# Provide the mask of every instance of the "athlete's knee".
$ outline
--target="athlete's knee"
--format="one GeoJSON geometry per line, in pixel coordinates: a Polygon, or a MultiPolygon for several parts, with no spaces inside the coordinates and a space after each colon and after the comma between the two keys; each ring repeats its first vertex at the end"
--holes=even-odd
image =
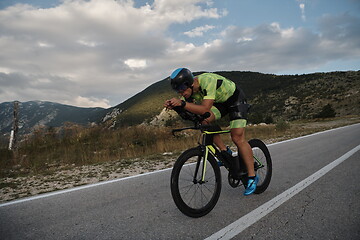
{"type": "Polygon", "coordinates": [[[235,136],[231,138],[233,139],[232,140],[238,147],[246,143],[246,140],[245,139],[240,137],[235,136]]]}
{"type": "Polygon", "coordinates": [[[235,131],[237,132],[233,132],[231,135],[232,140],[235,144],[239,145],[238,144],[240,145],[246,142],[245,135],[244,137],[244,132],[242,131],[235,131]]]}

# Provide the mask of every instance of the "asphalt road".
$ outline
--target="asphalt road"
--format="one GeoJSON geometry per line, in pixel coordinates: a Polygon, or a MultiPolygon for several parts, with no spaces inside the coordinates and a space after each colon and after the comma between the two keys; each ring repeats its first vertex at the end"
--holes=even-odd
{"type": "MultiPolygon", "coordinates": [[[[178,210],[173,202],[170,191],[170,176],[171,170],[167,170],[125,179],[100,185],[93,185],[68,191],[63,191],[50,195],[42,195],[38,198],[32,198],[0,205],[0,239],[166,239],[204,239],[219,231],[265,203],[270,201],[282,193],[360,145],[360,123],[330,131],[268,146],[273,160],[273,177],[269,187],[263,194],[244,197],[240,188],[234,189],[227,184],[227,175],[223,175],[223,187],[218,203],[211,213],[201,218],[193,219],[185,216],[178,210]]],[[[235,239],[360,239],[360,151],[357,151],[329,172],[253,224],[236,235],[235,239]]]]}

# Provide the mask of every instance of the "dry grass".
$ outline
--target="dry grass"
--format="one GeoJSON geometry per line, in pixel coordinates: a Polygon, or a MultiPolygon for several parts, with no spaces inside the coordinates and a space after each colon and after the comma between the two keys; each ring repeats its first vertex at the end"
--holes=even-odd
{"type": "Polygon", "coordinates": [[[13,154],[2,148],[3,155],[0,157],[1,177],[8,176],[14,168],[23,169],[22,174],[30,173],[42,173],[52,166],[71,165],[79,166],[118,160],[122,160],[126,163],[126,159],[133,158],[142,157],[158,153],[167,152],[178,151],[190,146],[194,146],[196,143],[195,139],[186,134],[182,134],[177,137],[172,137],[170,128],[164,128],[144,126],[139,126],[123,128],[114,130],[110,129],[105,129],[99,126],[89,128],[73,125],[68,125],[64,131],[56,133],[52,130],[39,129],[34,135],[24,140],[19,146],[16,152],[13,154]]]}
{"type": "MultiPolygon", "coordinates": [[[[105,129],[99,126],[89,128],[68,124],[61,132],[51,129],[40,129],[35,132],[32,137],[25,139],[14,154],[4,149],[1,150],[0,162],[0,177],[19,176],[43,173],[60,166],[81,166],[116,161],[126,162],[130,159],[138,158],[143,160],[147,156],[159,154],[166,152],[179,152],[190,147],[196,146],[198,139],[199,133],[194,131],[185,131],[179,134],[175,137],[171,135],[171,128],[161,127],[152,127],[144,125],[113,130],[114,129],[105,129]]],[[[358,117],[338,119],[318,120],[285,123],[287,122],[279,122],[278,124],[250,126],[246,128],[246,139],[257,138],[262,139],[268,143],[311,133],[315,131],[320,131],[327,128],[340,126],[360,121],[358,117]]],[[[222,135],[224,142],[229,145],[232,145],[229,135],[222,135]]]]}
{"type": "MultiPolygon", "coordinates": [[[[161,128],[142,126],[112,130],[95,127],[89,129],[71,125],[65,132],[57,133],[46,131],[39,131],[32,137],[23,142],[19,148],[16,156],[3,148],[0,153],[0,202],[37,194],[106,180],[134,175],[165,168],[170,168],[181,151],[196,146],[199,134],[193,131],[187,131],[177,137],[172,137],[170,128],[161,128]]],[[[290,122],[286,128],[280,128],[276,125],[250,126],[246,128],[246,139],[258,138],[270,143],[305,135],[329,129],[352,124],[360,122],[360,117],[336,118],[325,120],[290,122]]],[[[223,135],[224,142],[232,146],[229,135],[223,135]]]]}

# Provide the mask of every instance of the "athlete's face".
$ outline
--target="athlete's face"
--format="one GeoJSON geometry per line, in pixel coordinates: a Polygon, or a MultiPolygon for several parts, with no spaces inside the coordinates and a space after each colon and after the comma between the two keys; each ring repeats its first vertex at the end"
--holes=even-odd
{"type": "Polygon", "coordinates": [[[192,89],[191,88],[187,88],[187,89],[180,91],[178,91],[179,94],[185,98],[189,98],[192,94],[192,89]]]}

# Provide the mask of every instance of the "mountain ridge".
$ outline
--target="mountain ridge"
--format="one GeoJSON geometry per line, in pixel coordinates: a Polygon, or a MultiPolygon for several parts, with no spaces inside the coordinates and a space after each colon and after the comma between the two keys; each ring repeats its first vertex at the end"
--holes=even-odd
{"type": "MultiPolygon", "coordinates": [[[[18,119],[19,133],[22,134],[31,132],[35,128],[40,126],[53,127],[60,127],[66,122],[71,122],[84,125],[88,124],[92,122],[97,122],[105,114],[105,109],[101,108],[85,108],[68,105],[53,102],[34,100],[36,101],[19,102],[18,119]]],[[[6,134],[11,131],[13,120],[14,102],[6,102],[0,103],[0,134],[6,134]]]]}
{"type": "MultiPolygon", "coordinates": [[[[268,74],[246,71],[221,71],[214,72],[232,80],[243,89],[252,108],[250,116],[250,122],[264,122],[268,119],[277,120],[281,118],[285,120],[307,119],[319,116],[326,106],[335,112],[335,116],[360,115],[360,71],[348,71],[294,75],[282,75],[268,74]]],[[[98,123],[106,122],[109,126],[128,126],[152,122],[163,110],[163,104],[165,100],[178,95],[171,89],[169,77],[154,83],[118,105],[107,109],[101,108],[84,108],[44,101],[31,101],[20,103],[19,120],[19,133],[28,133],[37,126],[56,127],[62,126],[66,122],[73,122],[79,124],[86,125],[93,122],[98,123]]],[[[13,102],[0,103],[0,134],[10,134],[13,118],[13,102]]],[[[193,75],[197,75],[204,72],[197,72],[193,75]]]]}
{"type": "MultiPolygon", "coordinates": [[[[270,118],[276,120],[282,118],[286,120],[307,119],[316,117],[322,111],[325,106],[330,105],[334,110],[337,116],[356,115],[360,115],[360,71],[336,71],[336,72],[287,75],[282,75],[268,74],[246,71],[220,71],[216,73],[234,81],[239,87],[243,89],[247,97],[248,101],[252,106],[252,112],[249,119],[254,122],[261,122],[270,118]]],[[[110,109],[117,109],[119,114],[113,119],[118,126],[134,125],[150,121],[160,114],[163,109],[163,104],[165,100],[178,95],[171,90],[169,78],[166,78],[151,85],[131,98],[110,109]]],[[[198,72],[193,75],[199,74],[203,72],[198,72]]]]}

